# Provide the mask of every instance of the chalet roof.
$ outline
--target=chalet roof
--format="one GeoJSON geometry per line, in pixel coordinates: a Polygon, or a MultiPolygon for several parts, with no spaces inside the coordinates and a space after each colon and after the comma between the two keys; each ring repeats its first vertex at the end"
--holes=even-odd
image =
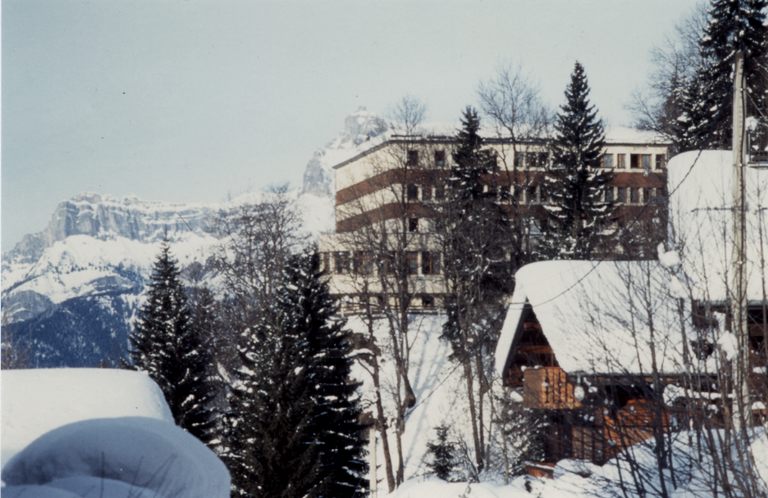
{"type": "MultiPolygon", "coordinates": [[[[671,195],[669,205],[673,240],[671,245],[679,250],[683,268],[693,285],[692,291],[695,298],[708,301],[722,302],[726,300],[731,259],[733,220],[732,211],[733,159],[731,151],[691,151],[676,156],[668,163],[668,188],[671,195]]],[[[747,248],[748,298],[751,303],[760,303],[763,299],[763,282],[768,274],[766,266],[760,264],[762,250],[768,260],[768,170],[748,167],[744,170],[747,189],[747,248]]]]}
{"type": "MultiPolygon", "coordinates": [[[[668,269],[655,261],[605,262],[591,261],[548,261],[526,265],[517,272],[515,290],[509,304],[496,351],[495,365],[500,376],[504,372],[516,339],[522,332],[523,311],[528,304],[534,312],[561,368],[569,373],[602,374],[640,374],[652,372],[653,352],[660,372],[672,374],[681,372],[682,340],[678,300],[674,298],[675,282],[668,269]]],[[[687,311],[682,316],[690,316],[687,311]]]]}

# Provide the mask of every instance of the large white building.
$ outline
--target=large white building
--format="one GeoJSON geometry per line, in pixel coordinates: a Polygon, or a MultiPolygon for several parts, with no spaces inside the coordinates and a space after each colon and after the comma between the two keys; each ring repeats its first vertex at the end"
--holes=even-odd
{"type": "MultiPolygon", "coordinates": [[[[320,244],[324,267],[331,276],[332,293],[343,297],[344,308],[350,311],[363,304],[362,299],[374,299],[374,305],[403,291],[385,276],[396,268],[404,268],[409,277],[406,291],[410,296],[412,308],[426,310],[441,306],[445,289],[442,273],[442,258],[438,239],[434,231],[435,208],[446,198],[446,183],[452,164],[452,153],[456,145],[455,137],[447,135],[392,135],[335,165],[335,233],[322,238],[320,244]]],[[[608,129],[606,136],[606,145],[602,165],[614,172],[613,186],[606,194],[620,204],[615,221],[619,226],[630,217],[666,218],[666,164],[669,145],[652,133],[629,129],[608,129]]],[[[544,215],[541,185],[548,160],[547,145],[544,141],[515,142],[505,137],[486,137],[484,146],[493,150],[502,173],[497,185],[487,187],[509,192],[516,188],[518,202],[504,208],[530,220],[529,243],[535,244],[538,227],[544,215]]]]}

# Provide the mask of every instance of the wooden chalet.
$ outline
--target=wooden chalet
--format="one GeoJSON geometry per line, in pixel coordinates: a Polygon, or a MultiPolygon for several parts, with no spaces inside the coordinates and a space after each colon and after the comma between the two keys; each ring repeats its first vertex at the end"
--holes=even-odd
{"type": "Polygon", "coordinates": [[[663,269],[655,262],[552,261],[530,264],[516,274],[516,290],[511,300],[496,353],[496,367],[506,386],[519,392],[525,407],[538,411],[547,422],[543,443],[544,462],[530,462],[529,471],[540,475],[563,458],[583,459],[601,465],[617,454],[620,449],[651,438],[655,423],[670,426],[669,410],[658,411],[659,402],[654,404],[653,377],[650,373],[651,343],[658,361],[660,378],[664,385],[675,383],[680,376],[680,351],[679,316],[674,311],[674,300],[670,300],[663,269]],[[642,311],[633,308],[632,300],[646,298],[653,308],[652,316],[645,318],[642,311]],[[657,329],[653,342],[648,337],[652,322],[657,329]]]}

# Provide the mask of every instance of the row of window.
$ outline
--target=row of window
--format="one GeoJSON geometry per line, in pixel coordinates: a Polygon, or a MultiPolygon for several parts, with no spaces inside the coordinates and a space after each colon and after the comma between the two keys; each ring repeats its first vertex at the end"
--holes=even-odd
{"type": "MultiPolygon", "coordinates": [[[[325,271],[336,274],[347,274],[352,273],[362,275],[371,275],[376,267],[373,253],[366,251],[336,251],[322,254],[322,261],[325,271]]],[[[435,275],[441,273],[441,256],[440,252],[424,251],[409,251],[405,253],[405,258],[402,262],[408,275],[435,275]]],[[[393,273],[398,263],[396,253],[390,253],[381,263],[381,271],[385,274],[393,273]]]]}
{"type": "MultiPolygon", "coordinates": [[[[434,295],[426,294],[420,294],[408,297],[408,306],[411,307],[434,308],[436,303],[436,299],[434,295]]],[[[368,297],[370,305],[375,309],[381,309],[384,305],[384,296],[376,294],[368,297]]],[[[353,298],[347,300],[343,300],[342,303],[349,306],[363,306],[362,298],[358,297],[357,299],[353,298]]],[[[394,296],[389,296],[389,305],[396,305],[394,296]]]]}
{"type": "MultiPolygon", "coordinates": [[[[605,192],[605,201],[617,201],[621,203],[637,204],[654,202],[663,196],[663,189],[655,188],[627,187],[608,187],[605,192]]],[[[407,201],[423,201],[428,202],[433,200],[441,201],[445,199],[445,186],[435,186],[408,184],[406,188],[407,201]]],[[[541,204],[546,198],[539,185],[531,185],[524,189],[518,186],[503,186],[498,188],[508,195],[511,194],[513,187],[518,189],[519,200],[520,204],[541,204]]],[[[418,226],[409,227],[409,231],[418,231],[418,226]]],[[[493,187],[485,185],[486,192],[492,191],[493,187]]]]}
{"type": "MultiPolygon", "coordinates": [[[[660,170],[666,166],[666,154],[633,153],[629,154],[623,153],[606,153],[601,158],[601,165],[605,168],[627,169],[629,163],[629,169],[660,170]]],[[[519,152],[514,155],[514,166],[520,168],[542,168],[549,162],[549,154],[545,152],[519,152]]],[[[420,151],[411,149],[407,151],[406,166],[418,166],[420,161],[420,151]]],[[[446,165],[446,150],[437,150],[433,152],[434,167],[441,168],[446,165]]]]}
{"type": "Polygon", "coordinates": [[[629,156],[629,169],[642,169],[648,171],[652,169],[661,170],[665,168],[666,164],[666,154],[626,154],[621,153],[617,154],[604,154],[601,159],[601,164],[603,168],[627,169],[627,156],[629,156]]]}

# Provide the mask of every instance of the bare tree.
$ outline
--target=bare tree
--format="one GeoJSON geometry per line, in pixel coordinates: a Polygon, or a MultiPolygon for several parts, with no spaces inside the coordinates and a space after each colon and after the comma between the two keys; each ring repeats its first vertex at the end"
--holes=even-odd
{"type": "Polygon", "coordinates": [[[531,232],[535,224],[535,215],[522,201],[526,192],[531,192],[541,181],[541,175],[532,170],[544,167],[548,160],[546,141],[551,137],[552,112],[543,102],[536,87],[519,66],[500,67],[495,76],[479,85],[478,94],[481,110],[490,121],[499,143],[495,147],[499,164],[509,181],[509,190],[503,190],[498,202],[505,205],[511,224],[513,237],[510,242],[512,263],[515,269],[533,260],[531,232]]]}
{"type": "Polygon", "coordinates": [[[429,145],[417,134],[425,113],[424,104],[412,97],[403,97],[392,112],[393,128],[397,133],[386,147],[369,156],[367,180],[344,192],[351,199],[339,208],[338,215],[343,228],[335,237],[340,250],[329,253],[329,264],[336,273],[345,274],[336,277],[346,288],[345,308],[354,308],[367,330],[357,337],[365,353],[359,356],[360,364],[370,374],[373,384],[376,427],[382,442],[387,483],[390,491],[404,481],[405,453],[402,439],[409,409],[417,403],[410,372],[410,354],[414,340],[419,331],[417,321],[411,319],[421,285],[417,278],[420,266],[419,257],[424,251],[429,229],[428,208],[418,199],[429,188],[431,199],[432,185],[427,165],[429,145]],[[384,362],[394,365],[395,375],[391,386],[382,368],[384,362]],[[383,395],[388,393],[395,410],[394,415],[387,414],[383,395]],[[394,437],[395,463],[390,448],[389,437],[394,437]],[[387,422],[392,419],[394,427],[387,422]]]}
{"type": "Polygon", "coordinates": [[[644,89],[635,91],[628,107],[635,117],[635,126],[641,129],[652,130],[671,140],[675,137],[674,132],[677,118],[681,112],[680,102],[681,92],[685,85],[694,75],[701,62],[699,43],[707,23],[707,5],[703,1],[695,6],[691,12],[676,25],[673,33],[665,37],[662,43],[652,49],[650,56],[654,69],[648,78],[644,89]]]}

